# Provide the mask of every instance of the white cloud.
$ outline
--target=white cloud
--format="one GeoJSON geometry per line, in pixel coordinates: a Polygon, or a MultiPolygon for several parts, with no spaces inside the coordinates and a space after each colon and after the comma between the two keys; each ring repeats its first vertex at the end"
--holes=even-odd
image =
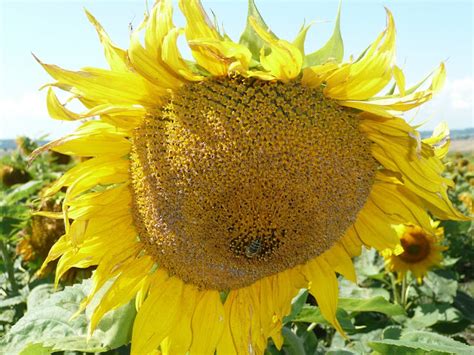
{"type": "Polygon", "coordinates": [[[474,96],[474,79],[470,77],[467,77],[463,79],[458,79],[448,83],[447,91],[449,92],[450,102],[451,106],[455,109],[468,109],[472,108],[474,96]]]}
{"type": "Polygon", "coordinates": [[[5,96],[0,99],[0,139],[14,138],[20,135],[26,135],[33,138],[38,138],[47,135],[49,139],[60,137],[66,133],[72,132],[78,123],[65,122],[51,119],[48,114],[46,105],[45,92],[35,91],[33,92],[27,92],[18,96],[5,96]]]}
{"type": "Polygon", "coordinates": [[[468,76],[469,77],[453,79],[448,78],[444,86],[440,92],[434,96],[432,100],[424,104],[418,109],[408,112],[406,117],[410,118],[415,116],[413,124],[419,124],[426,121],[421,129],[430,130],[434,128],[440,122],[447,122],[450,129],[462,129],[470,127],[474,127],[474,117],[473,94],[474,81],[472,77],[468,76]]]}

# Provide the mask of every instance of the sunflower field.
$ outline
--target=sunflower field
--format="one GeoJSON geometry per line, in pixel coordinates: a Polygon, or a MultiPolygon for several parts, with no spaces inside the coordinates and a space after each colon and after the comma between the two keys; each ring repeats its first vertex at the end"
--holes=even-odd
{"type": "Polygon", "coordinates": [[[333,33],[324,46],[311,53],[305,51],[306,34],[311,25],[303,26],[292,42],[278,37],[268,27],[253,0],[249,0],[247,22],[240,40],[234,41],[205,11],[199,0],[178,0],[178,5],[187,25],[175,27],[172,0],[159,0],[148,10],[142,23],[131,31],[128,50],[115,45],[97,19],[86,10],[87,18],[98,34],[109,69],[87,67],[75,72],[35,59],[54,81],[45,85],[47,110],[52,119],[82,123],[72,134],[47,142],[21,137],[0,158],[0,354],[220,354],[472,354],[474,350],[474,151],[450,152],[451,137],[447,124],[439,124],[433,132],[421,132],[403,117],[404,113],[424,104],[440,91],[447,76],[444,62],[418,83],[407,88],[404,71],[395,63],[395,17],[386,9],[386,26],[359,56],[345,60],[338,7],[333,33]],[[184,37],[192,59],[183,56],[177,38],[184,37]],[[81,103],[83,112],[72,111],[70,101],[81,103]]]}

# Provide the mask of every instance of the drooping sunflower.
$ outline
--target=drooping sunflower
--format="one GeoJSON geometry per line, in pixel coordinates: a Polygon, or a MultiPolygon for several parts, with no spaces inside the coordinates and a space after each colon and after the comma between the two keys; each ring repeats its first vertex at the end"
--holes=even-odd
{"type": "Polygon", "coordinates": [[[429,100],[441,86],[446,74],[443,63],[433,74],[431,84],[424,90],[418,90],[424,82],[407,89],[402,71],[395,64],[395,27],[392,15],[387,9],[387,27],[357,60],[342,63],[343,51],[338,15],[334,32],[327,44],[314,53],[306,54],[303,48],[308,27],[304,27],[292,43],[271,33],[251,0],[247,26],[238,44],[210,22],[199,0],[183,0],[178,3],[188,22],[183,29],[173,26],[171,0],[158,1],[138,29],[132,33],[128,51],[115,46],[95,18],[87,13],[101,40],[110,69],[85,68],[77,72],[39,62],[56,81],[50,85],[47,101],[50,116],[63,120],[77,120],[97,116],[71,134],[43,147],[65,154],[92,157],[67,172],[50,190],[51,195],[67,185],[62,216],[66,223],[66,233],[52,249],[46,262],[59,258],[56,279],[72,267],[97,266],[92,293],[82,304],[83,308],[108,280],[114,280],[91,318],[91,332],[105,313],[135,299],[138,310],[132,334],[132,354],[144,354],[159,348],[164,354],[263,353],[270,336],[278,347],[282,346],[282,318],[289,313],[291,300],[302,287],[314,294],[323,315],[342,333],[336,315],[338,288],[336,272],[353,281],[357,278],[350,258],[359,254],[362,245],[379,249],[392,248],[400,241],[391,226],[409,221],[430,230],[428,211],[444,219],[464,219],[449,202],[446,190],[453,182],[440,176],[443,166],[431,145],[446,138],[441,134],[432,142],[424,143],[415,129],[396,116],[429,100]],[[60,103],[52,88],[64,89],[88,108],[84,113],[75,113],[60,103]],[[178,50],[177,39],[184,34],[195,60],[184,59],[178,50]],[[393,81],[397,85],[385,95],[376,96],[393,81]]]}
{"type": "Polygon", "coordinates": [[[443,238],[444,232],[442,227],[438,227],[439,221],[432,221],[432,231],[429,232],[416,225],[402,224],[394,227],[400,239],[400,243],[404,251],[398,255],[389,250],[382,251],[382,255],[384,256],[387,269],[392,272],[396,272],[400,281],[410,271],[420,284],[429,270],[436,266],[439,266],[443,258],[442,251],[448,249],[440,243],[443,238]]]}

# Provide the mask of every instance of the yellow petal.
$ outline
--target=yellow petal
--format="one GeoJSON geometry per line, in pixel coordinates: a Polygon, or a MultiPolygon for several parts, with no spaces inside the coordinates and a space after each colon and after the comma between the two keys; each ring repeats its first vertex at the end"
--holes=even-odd
{"type": "Polygon", "coordinates": [[[126,181],[129,177],[125,171],[128,166],[129,161],[124,159],[117,161],[117,165],[109,164],[105,164],[99,167],[94,171],[87,171],[77,177],[77,179],[71,183],[66,192],[64,203],[67,204],[66,200],[72,199],[78,195],[98,185],[105,185],[118,184],[126,181]]]}
{"type": "Polygon", "coordinates": [[[176,331],[171,332],[167,339],[167,354],[171,355],[178,354],[186,354],[188,351],[191,345],[193,337],[191,326],[192,319],[195,311],[197,301],[200,293],[195,286],[185,284],[183,290],[181,306],[179,313],[179,319],[176,325],[176,331]]]}
{"type": "Polygon", "coordinates": [[[138,73],[152,83],[164,89],[177,89],[184,83],[176,75],[163,64],[157,58],[158,53],[154,53],[142,47],[139,37],[139,32],[135,31],[131,36],[129,52],[128,50],[130,60],[133,67],[138,73]]]}
{"type": "Polygon", "coordinates": [[[92,334],[99,322],[106,313],[128,303],[136,294],[141,287],[144,279],[148,277],[148,273],[154,263],[151,257],[147,256],[142,256],[144,257],[134,259],[128,265],[110,287],[101,299],[98,305],[94,310],[91,317],[89,329],[90,334],[92,334]]]}
{"type": "Polygon", "coordinates": [[[303,56],[297,47],[286,41],[277,39],[269,33],[258,23],[254,17],[249,18],[250,23],[258,35],[269,45],[270,53],[266,53],[265,48],[261,48],[260,53],[260,62],[264,69],[277,78],[284,81],[290,80],[296,77],[300,74],[303,62],[303,56]]]}
{"type": "Polygon", "coordinates": [[[64,235],[59,238],[51,248],[46,259],[44,261],[39,271],[40,275],[45,270],[47,266],[51,261],[55,260],[67,252],[70,248],[70,244],[66,235],[64,235]]]}
{"type": "Polygon", "coordinates": [[[432,146],[438,159],[443,159],[447,154],[449,150],[450,143],[449,128],[445,122],[442,122],[436,126],[430,138],[423,139],[423,142],[432,146]]]}
{"type": "Polygon", "coordinates": [[[275,303],[276,294],[273,287],[274,283],[273,281],[277,276],[269,276],[258,281],[260,288],[260,311],[259,315],[263,334],[266,338],[270,335],[273,339],[278,349],[281,349],[283,340],[281,335],[282,319],[276,315],[275,303]]]}
{"type": "Polygon", "coordinates": [[[362,116],[369,119],[362,121],[360,126],[368,138],[374,142],[372,154],[385,168],[401,174],[405,186],[421,198],[428,209],[440,218],[466,220],[466,218],[454,208],[447,195],[447,188],[453,184],[451,180],[443,177],[444,165],[436,156],[433,148],[421,141],[417,132],[400,118],[384,118],[366,114],[362,116]],[[385,133],[390,132],[391,137],[385,133]]]}
{"type": "Polygon", "coordinates": [[[430,220],[428,214],[424,208],[422,201],[413,193],[401,185],[393,184],[385,182],[376,182],[373,186],[369,199],[380,209],[385,213],[390,220],[392,224],[405,223],[412,223],[421,226],[430,231],[430,220]]]}
{"type": "MultiPolygon", "coordinates": [[[[115,245],[111,248],[104,245],[106,243],[100,243],[99,238],[95,238],[90,244],[94,243],[97,246],[94,251],[98,254],[102,252],[99,248],[110,250],[110,253],[102,253],[99,263],[92,277],[93,283],[89,296],[81,302],[81,308],[85,308],[90,302],[94,296],[107,282],[116,277],[132,263],[137,256],[142,252],[142,247],[139,243],[131,241],[130,238],[122,238],[125,239],[129,239],[121,243],[121,245],[115,245]]],[[[118,230],[113,229],[113,233],[118,230]]],[[[110,238],[102,238],[105,239],[112,239],[110,238]]]]}
{"type": "Polygon", "coordinates": [[[178,320],[182,297],[183,285],[182,281],[174,277],[166,279],[167,275],[165,271],[159,270],[153,275],[153,279],[148,296],[137,314],[134,324],[132,335],[132,344],[131,355],[138,355],[145,354],[157,348],[158,346],[171,332],[176,331],[175,327],[178,320]]]}
{"type": "Polygon", "coordinates": [[[331,248],[322,255],[328,263],[334,270],[342,275],[347,279],[355,283],[357,282],[357,279],[353,263],[349,255],[340,242],[336,242],[331,248]]]}
{"type": "Polygon", "coordinates": [[[47,106],[50,117],[61,120],[76,120],[105,115],[105,118],[120,128],[126,128],[129,130],[139,125],[145,114],[145,109],[138,105],[99,104],[84,112],[80,113],[76,113],[68,109],[59,101],[52,88],[49,87],[47,97],[47,106]],[[123,122],[126,121],[134,121],[132,122],[123,122]]]}
{"type": "MultiPolygon", "coordinates": [[[[179,0],[179,5],[186,19],[186,24],[185,31],[187,40],[190,41],[204,38],[210,40],[221,40],[222,37],[210,22],[199,0],[179,0]]],[[[191,52],[199,65],[213,75],[218,76],[227,74],[228,64],[223,62],[211,52],[210,53],[204,48],[197,47],[191,52]]]]}
{"type": "MultiPolygon", "coordinates": [[[[89,237],[87,231],[82,230],[78,231],[73,227],[79,223],[83,223],[88,226],[86,221],[74,221],[67,235],[70,240],[69,244],[71,248],[61,257],[56,270],[56,283],[71,267],[82,268],[100,264],[102,270],[107,267],[107,264],[111,264],[109,270],[135,254],[136,246],[136,242],[135,238],[129,238],[130,235],[136,236],[134,232],[124,231],[121,227],[115,226],[111,228],[106,233],[90,236],[89,237]],[[119,235],[114,233],[120,233],[120,237],[111,238],[110,235],[119,235]]],[[[107,275],[109,279],[113,275],[107,275]]]]}
{"type": "Polygon", "coordinates": [[[390,221],[380,209],[378,209],[369,199],[363,209],[359,212],[354,227],[360,239],[367,245],[375,248],[380,251],[387,248],[394,249],[399,240],[395,232],[391,227],[390,221]]]}
{"type": "Polygon", "coordinates": [[[224,320],[225,318],[224,325],[222,335],[216,350],[217,354],[222,354],[237,355],[238,353],[236,348],[234,344],[232,333],[234,331],[231,327],[231,311],[234,299],[235,299],[235,292],[238,290],[231,290],[227,296],[224,306],[224,315],[225,313],[224,320]]]}
{"type": "Polygon", "coordinates": [[[328,263],[322,258],[315,258],[306,264],[303,269],[305,276],[310,284],[309,291],[316,299],[322,315],[343,335],[345,334],[336,317],[336,313],[338,300],[338,283],[334,272],[328,263]]]}
{"type": "Polygon", "coordinates": [[[91,13],[85,10],[87,16],[89,20],[94,26],[99,36],[99,38],[104,48],[105,56],[108,63],[110,67],[113,71],[121,71],[125,72],[129,70],[127,63],[127,52],[124,50],[114,45],[111,41],[109,37],[103,28],[100,24],[91,13]]]}
{"type": "Polygon", "coordinates": [[[65,108],[65,105],[62,105],[55,94],[52,88],[49,87],[47,97],[47,107],[49,116],[54,119],[65,120],[72,121],[82,119],[81,115],[75,113],[65,108]]]}
{"type": "Polygon", "coordinates": [[[402,96],[405,96],[406,90],[405,83],[405,77],[403,72],[398,66],[394,66],[393,69],[393,73],[397,86],[399,90],[399,94],[402,96]]]}
{"type": "MultiPolygon", "coordinates": [[[[430,210],[440,218],[445,219],[459,219],[463,220],[466,218],[453,207],[447,195],[447,187],[451,185],[451,181],[444,178],[440,175],[439,162],[432,159],[438,159],[434,156],[430,159],[418,158],[410,161],[406,159],[407,154],[406,147],[396,145],[392,143],[389,150],[389,146],[384,143],[385,149],[380,146],[374,146],[373,151],[373,156],[387,168],[394,171],[398,171],[403,174],[405,186],[424,200],[430,210]]],[[[377,142],[383,142],[380,138],[377,142]]]]}
{"type": "Polygon", "coordinates": [[[145,21],[144,26],[146,26],[145,39],[145,46],[147,50],[155,56],[159,56],[164,38],[174,27],[172,20],[173,16],[173,8],[170,0],[161,0],[156,2],[152,9],[150,16],[145,21]]]}
{"type": "Polygon", "coordinates": [[[309,67],[303,69],[303,75],[301,81],[303,85],[310,87],[316,88],[320,88],[323,83],[328,76],[334,71],[340,67],[337,63],[330,62],[321,65],[309,67]]]}
{"type": "Polygon", "coordinates": [[[359,238],[356,232],[353,227],[352,225],[346,232],[344,236],[343,236],[341,240],[342,244],[350,257],[360,256],[361,250],[362,242],[359,238]]]}
{"type": "Polygon", "coordinates": [[[102,171],[107,172],[108,169],[114,169],[114,174],[119,173],[125,182],[128,178],[125,174],[127,174],[128,165],[127,161],[119,157],[112,159],[109,157],[99,157],[90,159],[84,162],[79,163],[75,167],[68,171],[50,187],[45,191],[45,195],[48,196],[52,195],[59,191],[64,186],[70,186],[77,180],[85,176],[90,175],[90,171],[102,171]]]}
{"type": "Polygon", "coordinates": [[[37,60],[49,74],[61,84],[63,89],[70,87],[69,91],[92,100],[103,103],[124,104],[141,104],[155,107],[159,101],[159,98],[166,94],[165,90],[151,84],[136,74],[131,72],[118,72],[95,68],[85,68],[80,71],[71,71],[63,69],[57,66],[43,63],[36,58],[37,60]]]}
{"type": "Polygon", "coordinates": [[[214,56],[224,63],[227,63],[229,67],[229,72],[233,71],[245,74],[248,69],[252,56],[248,48],[240,44],[235,43],[229,40],[196,39],[188,42],[192,49],[200,48],[214,54],[214,56]]]}
{"type": "Polygon", "coordinates": [[[172,28],[167,34],[163,40],[162,51],[161,55],[162,59],[173,71],[177,73],[185,79],[191,81],[200,81],[204,79],[204,77],[195,73],[185,61],[182,57],[179,51],[177,44],[177,40],[178,36],[184,32],[184,29],[178,28],[172,28]]]}
{"type": "Polygon", "coordinates": [[[374,96],[388,84],[392,77],[392,68],[395,56],[395,27],[393,17],[390,11],[386,9],[387,15],[387,28],[367,50],[363,57],[359,60],[351,64],[342,67],[326,79],[326,87],[324,91],[325,95],[331,98],[339,100],[365,100],[374,96]]]}
{"type": "Polygon", "coordinates": [[[213,355],[223,333],[225,319],[224,318],[224,308],[221,302],[219,292],[210,290],[212,291],[202,291],[198,302],[196,306],[192,320],[192,329],[193,337],[190,352],[192,354],[200,354],[204,355],[208,354],[213,355]]]}
{"type": "Polygon", "coordinates": [[[76,220],[84,220],[95,219],[103,217],[109,217],[109,219],[115,219],[126,215],[130,215],[131,195],[127,185],[122,185],[115,188],[98,192],[84,194],[67,202],[69,218],[76,220]]]}
{"type": "Polygon", "coordinates": [[[131,142],[128,140],[114,134],[100,133],[95,135],[85,135],[78,138],[74,138],[74,134],[68,137],[62,138],[60,144],[51,148],[51,150],[62,153],[62,154],[89,157],[106,155],[111,156],[125,156],[130,152],[131,146],[131,142]]]}
{"type": "Polygon", "coordinates": [[[442,63],[436,72],[434,73],[431,85],[428,89],[411,93],[403,96],[399,95],[395,95],[386,97],[374,98],[368,101],[355,101],[351,98],[339,102],[341,105],[354,108],[386,117],[392,117],[398,113],[407,111],[419,106],[424,103],[430,100],[442,87],[446,77],[445,65],[442,63]]]}
{"type": "Polygon", "coordinates": [[[234,297],[229,314],[230,318],[230,327],[235,346],[237,353],[242,354],[247,352],[252,353],[249,349],[253,349],[251,333],[252,328],[251,326],[252,308],[251,301],[247,292],[247,287],[234,291],[234,297]]]}

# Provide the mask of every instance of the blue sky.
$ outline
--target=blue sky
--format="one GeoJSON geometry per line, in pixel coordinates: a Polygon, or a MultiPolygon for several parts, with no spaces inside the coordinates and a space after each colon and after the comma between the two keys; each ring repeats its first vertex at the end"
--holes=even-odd
{"type": "MultiPolygon", "coordinates": [[[[84,1],[64,0],[60,1],[0,0],[0,138],[13,138],[18,135],[25,134],[35,137],[47,134],[52,138],[73,130],[74,124],[48,119],[45,102],[46,91],[38,91],[39,87],[51,80],[31,56],[32,51],[44,62],[56,64],[69,69],[78,69],[84,66],[106,67],[101,48],[94,29],[87,20],[82,8],[87,8],[103,25],[113,40],[122,47],[128,47],[129,24],[138,25],[145,10],[145,0],[114,1],[106,0],[84,1]]],[[[405,71],[408,83],[414,83],[432,71],[442,61],[447,61],[448,79],[443,92],[430,103],[421,109],[410,112],[405,118],[417,124],[429,120],[422,129],[432,129],[441,121],[447,121],[451,128],[474,127],[473,108],[473,4],[471,0],[424,0],[344,0],[341,25],[345,44],[346,59],[351,54],[357,56],[385,27],[384,5],[394,13],[397,29],[397,62],[405,71]]],[[[300,1],[256,0],[263,17],[276,34],[292,41],[304,20],[316,22],[308,35],[307,52],[317,49],[324,43],[331,33],[338,4],[337,0],[314,0],[300,1]]],[[[225,30],[232,38],[237,39],[244,28],[247,4],[245,0],[211,1],[203,0],[204,8],[213,10],[225,30]]],[[[175,24],[183,26],[184,20],[176,9],[175,24]]]]}

